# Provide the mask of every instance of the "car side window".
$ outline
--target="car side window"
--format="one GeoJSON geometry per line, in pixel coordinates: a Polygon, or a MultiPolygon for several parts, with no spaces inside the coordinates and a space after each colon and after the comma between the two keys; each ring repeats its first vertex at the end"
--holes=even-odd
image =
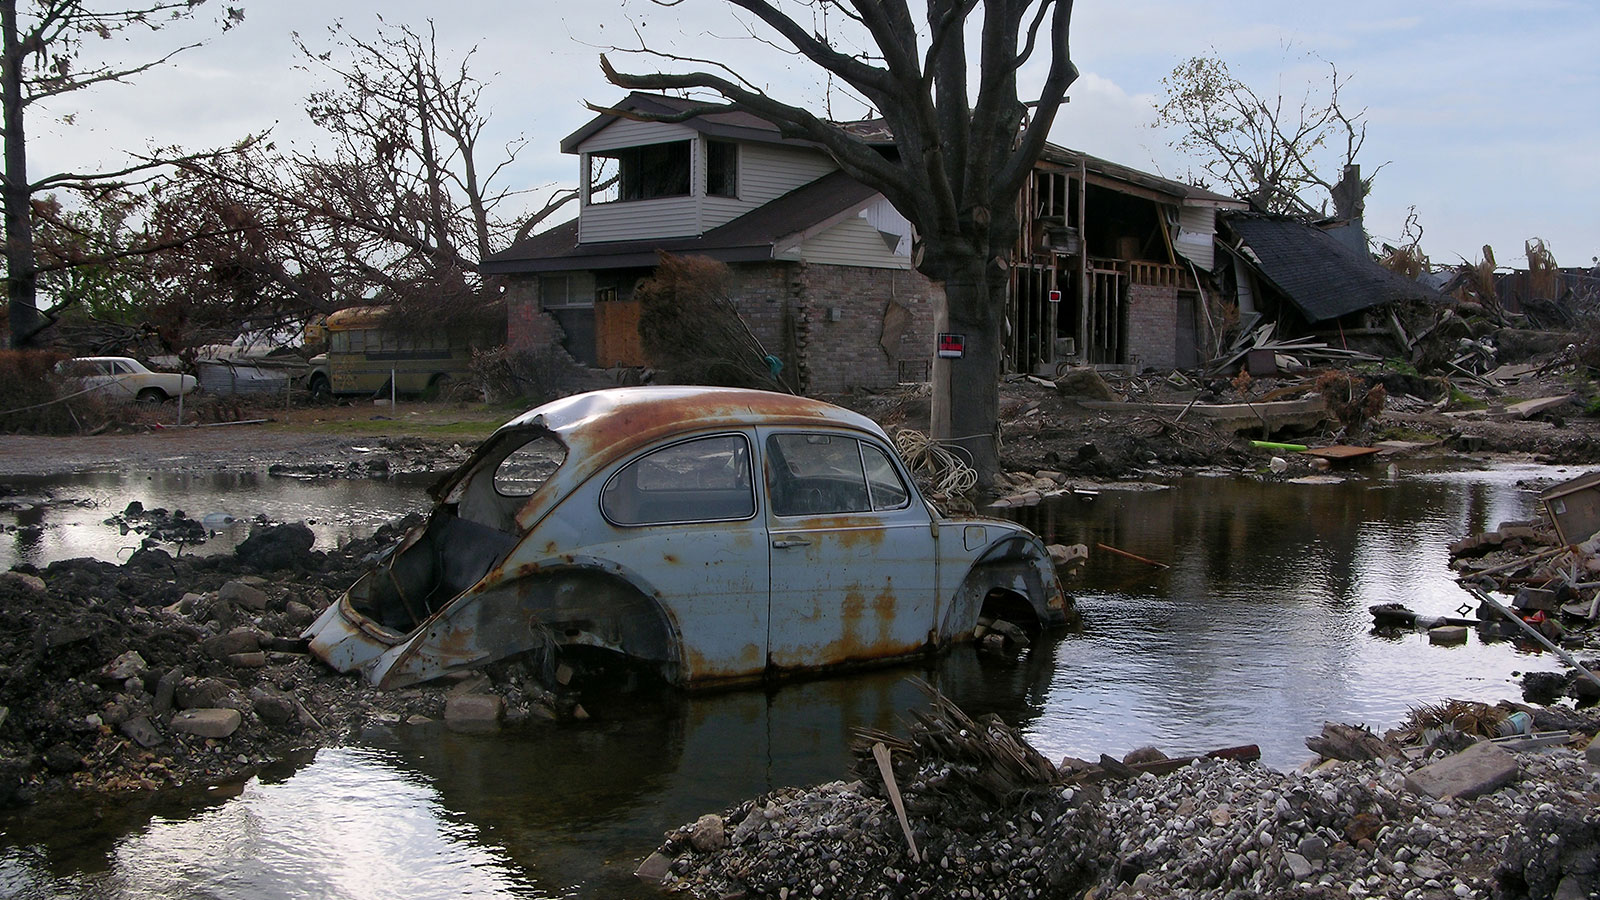
{"type": "Polygon", "coordinates": [[[820,515],[869,511],[871,507],[859,442],[843,435],[813,434],[775,434],[768,437],[768,481],[773,513],[780,516],[820,515]]]}
{"type": "Polygon", "coordinates": [[[613,524],[629,526],[737,520],[753,517],[755,510],[750,447],[743,434],[727,434],[689,440],[661,448],[631,462],[610,478],[601,493],[601,511],[613,524]]]}
{"type": "Polygon", "coordinates": [[[909,503],[909,492],[886,453],[880,447],[862,442],[861,447],[872,508],[878,511],[904,508],[909,503]]]}

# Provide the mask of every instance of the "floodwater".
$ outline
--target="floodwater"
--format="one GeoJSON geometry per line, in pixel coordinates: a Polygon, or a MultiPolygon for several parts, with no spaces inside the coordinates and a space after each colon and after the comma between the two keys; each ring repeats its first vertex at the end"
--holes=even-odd
{"type": "MultiPolygon", "coordinates": [[[[1050,542],[1089,544],[1092,559],[1073,589],[1086,618],[1085,631],[1040,642],[1013,661],[984,657],[965,647],[929,664],[707,696],[646,693],[586,700],[594,721],[514,730],[493,736],[456,736],[432,726],[373,729],[355,746],[327,749],[207,798],[35,810],[0,821],[0,896],[108,898],[632,897],[646,894],[628,874],[669,829],[772,789],[850,777],[848,744],[857,728],[901,730],[900,716],[924,702],[912,678],[928,679],[973,714],[995,712],[1019,727],[1048,757],[1118,755],[1151,743],[1173,754],[1255,742],[1273,768],[1291,768],[1310,756],[1302,742],[1327,720],[1393,727],[1412,705],[1454,698],[1492,700],[1517,697],[1516,672],[1558,668],[1555,660],[1505,641],[1433,648],[1423,634],[1374,635],[1368,606],[1396,600],[1428,614],[1453,614],[1468,596],[1451,582],[1446,546],[1460,537],[1533,515],[1538,488],[1581,473],[1537,465],[1442,469],[1403,463],[1398,471],[1371,466],[1344,484],[1294,485],[1239,478],[1187,478],[1159,492],[1107,492],[1014,512],[1050,542]],[[1092,548],[1100,542],[1171,565],[1163,570],[1092,548]]],[[[204,478],[148,475],[112,482],[38,484],[53,496],[22,559],[47,563],[55,547],[81,546],[103,526],[50,518],[77,508],[72,498],[92,495],[101,520],[135,498],[148,506],[184,505],[196,518],[238,500],[237,519],[273,509],[297,510],[331,524],[331,541],[423,505],[419,488],[380,482],[288,482],[265,478],[204,493],[204,478]]]]}
{"type": "Polygon", "coordinates": [[[248,535],[251,522],[261,517],[273,522],[304,521],[312,530],[319,548],[338,546],[351,539],[370,536],[380,525],[409,512],[424,511],[432,504],[423,491],[437,476],[425,473],[401,479],[325,478],[310,479],[253,472],[124,472],[118,471],[49,476],[9,476],[0,487],[0,572],[24,562],[41,567],[58,560],[85,556],[111,561],[125,560],[140,545],[143,535],[106,523],[136,501],[148,510],[182,511],[215,535],[203,543],[183,546],[160,544],[173,553],[211,553],[229,551],[248,535]]]}

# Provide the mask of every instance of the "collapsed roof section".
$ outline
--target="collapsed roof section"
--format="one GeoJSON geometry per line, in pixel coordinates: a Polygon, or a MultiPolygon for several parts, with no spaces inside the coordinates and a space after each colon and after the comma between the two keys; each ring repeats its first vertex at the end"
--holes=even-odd
{"type": "Polygon", "coordinates": [[[1262,281],[1295,308],[1308,324],[1317,324],[1383,305],[1407,300],[1442,301],[1442,296],[1433,289],[1385,269],[1367,256],[1320,228],[1290,218],[1246,212],[1230,211],[1221,212],[1225,246],[1262,281]]]}

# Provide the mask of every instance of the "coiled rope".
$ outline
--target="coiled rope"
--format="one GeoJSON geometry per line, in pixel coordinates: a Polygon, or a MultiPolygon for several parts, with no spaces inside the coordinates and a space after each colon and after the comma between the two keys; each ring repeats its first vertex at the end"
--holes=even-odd
{"type": "Polygon", "coordinates": [[[950,450],[924,433],[910,429],[900,429],[894,436],[895,445],[902,458],[913,472],[930,480],[930,492],[948,497],[964,495],[977,485],[978,472],[950,450]]]}

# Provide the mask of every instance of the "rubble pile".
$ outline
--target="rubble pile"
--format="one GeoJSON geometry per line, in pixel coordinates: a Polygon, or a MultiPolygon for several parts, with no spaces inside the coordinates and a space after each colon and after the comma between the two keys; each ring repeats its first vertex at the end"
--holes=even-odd
{"type": "MultiPolygon", "coordinates": [[[[1469,738],[1460,752],[1425,745],[1404,748],[1372,735],[1374,759],[1324,760],[1287,774],[1235,759],[1198,757],[1162,777],[1103,757],[1099,766],[1069,759],[1047,776],[1018,735],[994,719],[976,724],[936,697],[933,714],[918,716],[911,740],[893,742],[893,790],[867,754],[860,754],[855,781],[776,791],[674,831],[638,871],[641,877],[691,897],[937,897],[1243,898],[1248,897],[1537,898],[1594,896],[1600,889],[1600,776],[1579,747],[1600,724],[1587,718],[1575,741],[1513,749],[1469,738]],[[908,824],[903,832],[891,797],[901,793],[908,824]],[[1489,781],[1479,776],[1486,756],[1501,766],[1489,781]]],[[[889,745],[885,735],[867,734],[862,742],[889,745]]]]}
{"type": "Polygon", "coordinates": [[[131,501],[123,511],[105,520],[104,524],[117,526],[123,535],[134,533],[144,536],[153,541],[175,544],[201,544],[210,537],[210,533],[202,522],[188,517],[182,509],[170,511],[164,508],[147,509],[138,501],[131,501]]]}
{"type": "MultiPolygon", "coordinates": [[[[1497,530],[1463,538],[1450,546],[1452,565],[1466,584],[1503,593],[1512,598],[1507,606],[1524,624],[1509,621],[1486,602],[1476,611],[1483,629],[1498,630],[1506,637],[1522,638],[1525,630],[1535,632],[1551,642],[1578,652],[1600,646],[1600,534],[1578,544],[1564,544],[1550,519],[1503,523],[1497,530]]],[[[1567,674],[1531,673],[1524,677],[1524,695],[1529,702],[1549,703],[1564,695],[1588,705],[1600,699],[1600,685],[1575,669],[1567,674]]],[[[1579,662],[1590,672],[1600,671],[1600,661],[1579,662]]]]}
{"type": "Polygon", "coordinates": [[[306,655],[299,633],[360,571],[363,556],[393,539],[396,525],[335,552],[313,551],[310,529],[295,524],[257,527],[233,555],[175,557],[159,549],[141,549],[123,566],[81,558],[0,574],[0,806],[25,802],[61,788],[102,791],[137,790],[205,784],[246,774],[296,748],[330,744],[371,721],[442,715],[445,688],[380,693],[355,678],[335,674],[306,655]]]}
{"type": "Polygon", "coordinates": [[[936,697],[933,712],[919,716],[910,742],[879,734],[867,734],[857,748],[859,780],[804,789],[783,789],[743,804],[723,816],[710,815],[668,836],[666,844],[641,867],[641,874],[698,897],[754,896],[788,898],[829,897],[1013,897],[1074,896],[1094,883],[1096,861],[1110,851],[1101,814],[1087,792],[1053,787],[1054,767],[997,717],[976,724],[948,702],[936,697]],[[891,742],[895,790],[903,800],[914,857],[869,747],[891,742]]]}

